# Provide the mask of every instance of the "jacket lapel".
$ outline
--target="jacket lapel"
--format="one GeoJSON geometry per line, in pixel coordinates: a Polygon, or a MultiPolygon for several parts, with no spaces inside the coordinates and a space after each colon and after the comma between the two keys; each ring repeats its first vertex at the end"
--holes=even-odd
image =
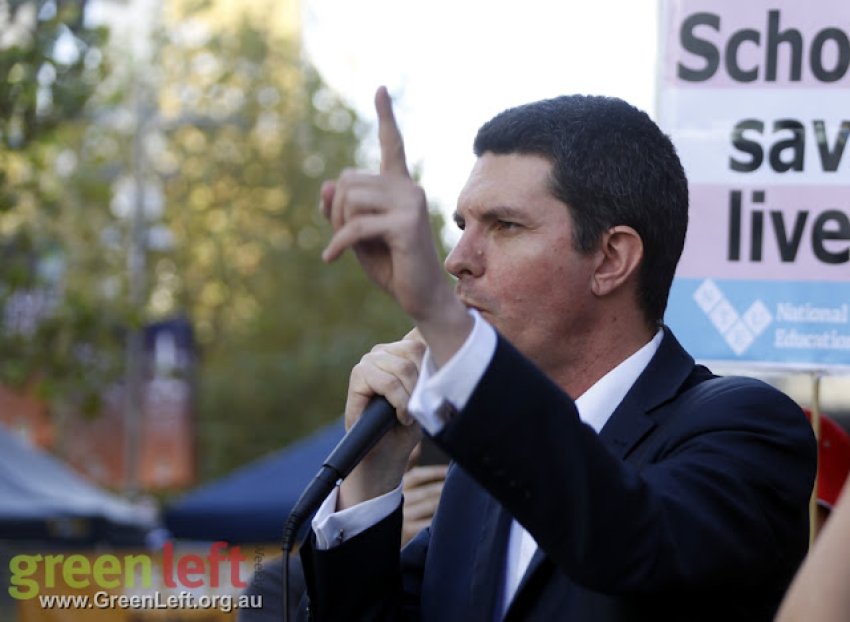
{"type": "Polygon", "coordinates": [[[653,410],[672,399],[677,395],[694,368],[694,360],[681,346],[666,326],[664,328],[664,336],[658,350],[642,373],[603,427],[599,435],[604,444],[620,459],[624,459],[656,425],[650,414],[653,410]]]}
{"type": "Polygon", "coordinates": [[[476,620],[499,620],[505,580],[505,564],[507,545],[512,518],[504,508],[489,494],[485,494],[486,504],[479,534],[472,575],[470,611],[474,613],[476,620]]]}
{"type": "Polygon", "coordinates": [[[505,620],[509,618],[508,613],[517,608],[522,606],[522,601],[525,597],[524,594],[531,582],[543,580],[544,576],[554,568],[553,564],[546,556],[538,546],[529,564],[529,565],[518,586],[515,594],[506,613],[505,620]]]}

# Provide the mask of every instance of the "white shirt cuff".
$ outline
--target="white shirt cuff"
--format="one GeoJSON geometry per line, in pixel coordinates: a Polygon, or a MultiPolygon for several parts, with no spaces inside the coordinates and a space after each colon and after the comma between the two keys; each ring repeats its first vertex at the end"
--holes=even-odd
{"type": "Polygon", "coordinates": [[[388,516],[402,503],[402,483],[397,488],[381,496],[360,503],[337,513],[336,508],[339,486],[335,487],[320,507],[312,521],[312,527],[316,537],[317,546],[319,550],[326,550],[339,545],[376,524],[388,516]]]}
{"type": "Polygon", "coordinates": [[[471,309],[469,311],[474,320],[473,329],[460,349],[438,371],[434,363],[429,350],[426,350],[419,378],[408,405],[408,411],[429,434],[436,435],[446,423],[437,413],[446,402],[457,410],[462,410],[465,406],[491,361],[496,349],[497,339],[495,329],[481,317],[477,310],[471,309]]]}

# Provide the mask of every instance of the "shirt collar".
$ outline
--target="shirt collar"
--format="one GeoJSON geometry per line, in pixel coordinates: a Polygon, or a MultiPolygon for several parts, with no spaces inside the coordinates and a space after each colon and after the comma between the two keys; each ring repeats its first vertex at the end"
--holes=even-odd
{"type": "Polygon", "coordinates": [[[598,433],[608,420],[634,383],[647,366],[659,347],[663,337],[663,330],[659,329],[653,338],[638,350],[603,376],[575,401],[581,420],[589,425],[598,433]]]}

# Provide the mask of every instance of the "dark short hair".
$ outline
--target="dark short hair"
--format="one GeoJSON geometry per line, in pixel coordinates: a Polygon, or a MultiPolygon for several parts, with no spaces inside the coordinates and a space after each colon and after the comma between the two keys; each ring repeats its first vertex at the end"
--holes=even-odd
{"type": "Polygon", "coordinates": [[[552,162],[551,192],[569,207],[575,228],[574,247],[582,253],[595,249],[603,232],[613,226],[626,225],[635,229],[643,241],[644,255],[639,271],[639,303],[649,323],[659,323],[663,317],[671,284],[684,243],[688,216],[688,188],[684,171],[671,141],[645,113],[618,98],[572,95],[535,102],[506,110],[483,125],[475,138],[474,149],[476,157],[488,152],[499,154],[521,153],[543,156],[552,162]]]}

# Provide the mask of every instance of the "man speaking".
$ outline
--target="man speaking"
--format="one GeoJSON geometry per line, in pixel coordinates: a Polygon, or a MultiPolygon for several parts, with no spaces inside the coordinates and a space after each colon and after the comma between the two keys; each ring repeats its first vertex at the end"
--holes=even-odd
{"type": "Polygon", "coordinates": [[[455,219],[463,234],[444,264],[457,281],[452,286],[440,265],[431,235],[425,193],[408,175],[403,144],[385,88],[376,94],[381,152],[381,172],[347,171],[322,187],[322,207],[334,230],[322,257],[329,263],[350,247],[366,272],[411,318],[417,328],[400,342],[376,347],[353,369],[345,413],[350,426],[374,394],[386,396],[403,424],[390,431],[327,500],[313,521],[314,533],[302,551],[310,599],[302,611],[315,620],[419,620],[430,622],[514,620],[617,621],[770,620],[807,547],[807,506],[816,468],[814,438],[801,410],[783,394],[754,379],[717,377],[691,359],[661,320],[687,228],[687,181],[673,146],[648,116],[617,98],[567,96],[509,109],[485,124],[474,139],[476,162],[458,200],[455,219]],[[454,459],[434,521],[399,553],[402,473],[423,428],[454,459]]]}

